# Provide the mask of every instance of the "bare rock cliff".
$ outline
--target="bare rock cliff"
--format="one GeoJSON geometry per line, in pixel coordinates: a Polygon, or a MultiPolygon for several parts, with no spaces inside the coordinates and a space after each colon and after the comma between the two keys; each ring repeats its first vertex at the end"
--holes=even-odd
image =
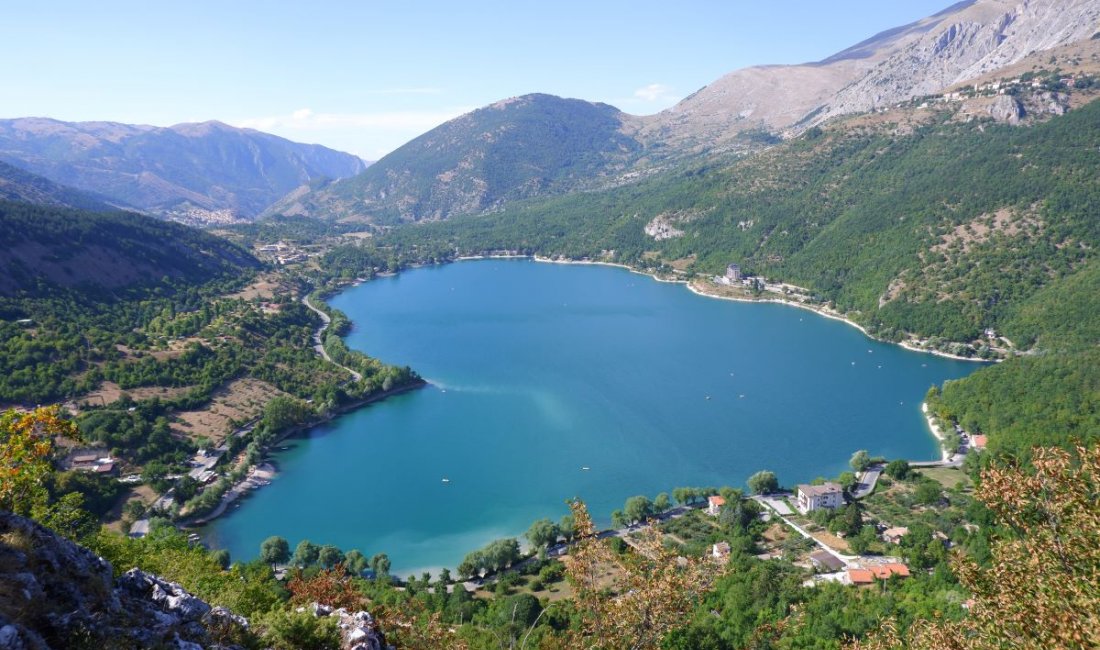
{"type": "Polygon", "coordinates": [[[83,648],[106,650],[118,648],[177,648],[181,650],[200,650],[204,648],[234,648],[218,644],[211,634],[212,629],[224,631],[234,626],[247,626],[247,621],[223,608],[213,608],[178,585],[134,569],[114,581],[110,564],[90,551],[58,536],[33,521],[0,511],[0,650],[37,650],[83,648]]]}
{"type": "Polygon", "coordinates": [[[835,116],[886,107],[915,97],[938,93],[950,86],[1019,61],[1028,55],[1092,37],[1100,28],[1100,0],[964,0],[930,17],[882,33],[819,62],[798,65],[749,67],[726,75],[665,111],[642,119],[639,135],[643,140],[662,142],[689,152],[736,149],[738,138],[749,131],[761,131],[790,136],[835,116]]]}
{"type": "Polygon", "coordinates": [[[927,31],[893,52],[872,70],[840,91],[814,119],[815,123],[836,115],[863,111],[886,106],[915,97],[937,93],[950,86],[1017,62],[1032,53],[1046,50],[1091,37],[1100,24],[1100,0],[980,0],[957,11],[939,14],[928,19],[927,31]]]}

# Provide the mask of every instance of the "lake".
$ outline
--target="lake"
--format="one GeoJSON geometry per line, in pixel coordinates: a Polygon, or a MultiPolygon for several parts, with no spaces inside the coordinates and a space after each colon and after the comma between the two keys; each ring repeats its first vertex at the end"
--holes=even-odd
{"type": "Polygon", "coordinates": [[[414,367],[431,385],[358,410],[286,443],[291,448],[273,454],[280,476],[204,532],[209,544],[229,549],[235,559],[253,559],[266,536],[282,535],[294,546],[302,539],[389,555],[397,575],[458,564],[466,553],[496,538],[521,535],[538,517],[561,518],[570,497],[581,496],[601,523],[632,494],[654,495],[678,486],[744,486],[747,476],[760,469],[774,470],[784,486],[841,473],[855,449],[891,458],[934,459],[940,455],[919,408],[929,386],[967,375],[980,365],[913,352],[872,340],[845,323],[784,305],[738,303],[697,296],[680,284],[661,283],[623,269],[601,266],[544,264],[528,260],[485,260],[412,270],[351,288],[329,301],[356,323],[347,344],[386,362],[414,367]]]}

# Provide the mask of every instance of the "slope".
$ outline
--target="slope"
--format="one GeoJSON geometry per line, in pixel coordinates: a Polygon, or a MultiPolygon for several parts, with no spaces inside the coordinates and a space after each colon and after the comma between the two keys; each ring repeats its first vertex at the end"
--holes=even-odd
{"type": "Polygon", "coordinates": [[[0,200],[95,210],[102,210],[110,208],[103,198],[60,185],[15,166],[0,161],[0,200]]]}
{"type": "Polygon", "coordinates": [[[644,119],[640,137],[647,142],[656,140],[675,150],[720,152],[732,148],[736,134],[753,130],[793,134],[837,116],[887,107],[918,96],[937,93],[952,85],[1017,62],[1031,54],[1089,38],[1100,29],[1100,0],[964,0],[930,17],[882,33],[823,60],[800,65],[750,67],[730,73],[667,110],[644,119]]]}
{"type": "Polygon", "coordinates": [[[222,239],[185,226],[127,212],[91,212],[55,207],[0,201],[0,297],[35,298],[71,290],[86,294],[107,296],[134,290],[147,290],[173,280],[198,285],[220,277],[228,277],[259,266],[259,262],[244,250],[222,239]]]}
{"type": "Polygon", "coordinates": [[[253,217],[292,189],[321,177],[337,178],[351,176],[366,168],[359,158],[315,145],[299,144],[271,135],[214,122],[183,124],[165,128],[100,122],[69,123],[45,118],[0,119],[0,159],[62,184],[107,196],[124,204],[160,214],[186,214],[190,209],[209,212],[228,211],[239,217],[253,217]]]}
{"type": "Polygon", "coordinates": [[[510,206],[498,214],[396,231],[378,243],[461,253],[508,250],[597,258],[649,267],[673,263],[690,273],[719,274],[727,263],[737,261],[746,271],[803,285],[885,338],[900,339],[907,333],[970,342],[992,327],[1028,346],[1056,324],[1036,321],[1034,304],[1050,286],[1069,281],[1093,260],[1100,238],[1094,214],[1100,192],[1095,171],[1100,165],[1100,102],[1093,101],[1079,109],[1029,127],[1001,126],[988,117],[966,121],[966,104],[945,105],[941,110],[909,108],[887,116],[859,117],[808,133],[758,156],[733,162],[690,165],[633,185],[510,206]],[[660,220],[678,232],[659,240],[646,234],[646,226],[660,220]]]}
{"type": "Polygon", "coordinates": [[[359,219],[383,224],[436,219],[491,210],[506,201],[588,186],[627,163],[639,146],[624,130],[629,117],[611,106],[538,94],[504,100],[455,119],[411,141],[369,167],[364,173],[302,197],[289,197],[268,212],[359,219]]]}

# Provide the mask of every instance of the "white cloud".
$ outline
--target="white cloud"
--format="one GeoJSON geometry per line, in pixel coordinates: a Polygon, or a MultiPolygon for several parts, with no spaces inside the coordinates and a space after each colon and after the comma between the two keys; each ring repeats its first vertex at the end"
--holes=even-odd
{"type": "Polygon", "coordinates": [[[672,88],[660,83],[653,83],[638,89],[634,91],[634,97],[647,102],[651,102],[667,101],[675,97],[671,94],[672,88]]]}

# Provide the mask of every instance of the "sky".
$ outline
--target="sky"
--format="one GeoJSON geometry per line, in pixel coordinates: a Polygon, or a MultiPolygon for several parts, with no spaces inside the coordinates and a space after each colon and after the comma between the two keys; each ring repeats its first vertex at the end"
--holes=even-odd
{"type": "Polygon", "coordinates": [[[234,0],[78,1],[6,0],[0,25],[0,53],[8,63],[0,79],[0,118],[39,116],[71,121],[101,120],[161,126],[211,120],[262,130],[300,142],[318,143],[374,160],[448,119],[503,98],[538,92],[608,103],[635,115],[654,114],[729,72],[748,65],[816,61],[885,30],[945,9],[953,0],[662,0],[453,1],[317,0],[310,2],[234,0]]]}

